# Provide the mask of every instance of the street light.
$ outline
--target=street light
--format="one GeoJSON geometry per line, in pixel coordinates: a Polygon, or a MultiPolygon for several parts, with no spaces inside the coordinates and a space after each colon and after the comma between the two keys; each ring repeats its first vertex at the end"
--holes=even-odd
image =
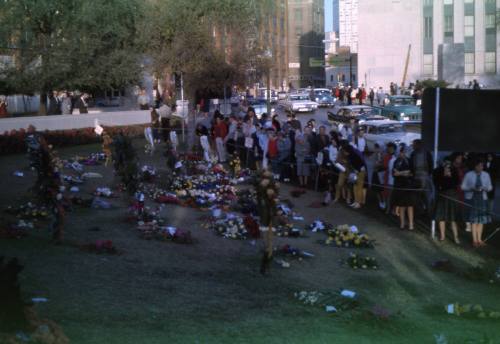
{"type": "Polygon", "coordinates": [[[271,86],[270,77],[271,68],[272,60],[272,52],[269,48],[264,52],[264,56],[267,60],[267,91],[266,89],[267,95],[266,93],[267,113],[269,117],[271,114],[271,89],[270,84],[271,86]]]}

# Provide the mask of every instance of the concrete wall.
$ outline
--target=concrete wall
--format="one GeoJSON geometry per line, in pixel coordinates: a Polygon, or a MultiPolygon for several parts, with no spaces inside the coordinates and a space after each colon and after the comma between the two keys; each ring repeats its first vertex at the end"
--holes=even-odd
{"type": "Polygon", "coordinates": [[[94,123],[96,118],[102,126],[120,126],[141,124],[150,123],[150,111],[146,110],[142,111],[103,112],[84,114],[64,115],[42,116],[4,118],[0,120],[0,134],[6,131],[14,130],[18,130],[22,128],[26,129],[29,125],[33,125],[39,130],[59,130],[76,129],[94,127],[94,123]]]}
{"type": "Polygon", "coordinates": [[[359,14],[358,23],[360,23],[359,31],[358,60],[358,79],[360,83],[364,83],[369,87],[382,87],[388,90],[390,82],[395,82],[400,85],[403,78],[405,63],[408,51],[408,45],[412,44],[410,60],[406,82],[406,86],[411,82],[421,78],[422,62],[422,19],[422,10],[421,1],[391,0],[359,0],[359,14]]]}

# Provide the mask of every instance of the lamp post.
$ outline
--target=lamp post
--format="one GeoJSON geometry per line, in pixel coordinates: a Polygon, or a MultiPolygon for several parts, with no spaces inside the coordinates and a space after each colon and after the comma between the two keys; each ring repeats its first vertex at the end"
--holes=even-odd
{"type": "Polygon", "coordinates": [[[269,49],[267,49],[264,54],[267,63],[266,68],[267,66],[267,86],[266,93],[267,112],[268,116],[271,116],[271,83],[270,78],[272,59],[272,51],[269,49]]]}

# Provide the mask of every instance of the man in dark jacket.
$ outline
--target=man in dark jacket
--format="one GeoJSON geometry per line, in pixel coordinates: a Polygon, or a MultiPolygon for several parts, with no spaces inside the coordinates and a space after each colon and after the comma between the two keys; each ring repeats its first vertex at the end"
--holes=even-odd
{"type": "Polygon", "coordinates": [[[421,194],[423,199],[423,206],[428,212],[432,208],[434,197],[434,189],[431,175],[433,170],[433,159],[431,154],[423,148],[422,140],[418,139],[413,141],[413,150],[410,156],[410,166],[412,174],[416,183],[416,187],[422,190],[421,194]]]}

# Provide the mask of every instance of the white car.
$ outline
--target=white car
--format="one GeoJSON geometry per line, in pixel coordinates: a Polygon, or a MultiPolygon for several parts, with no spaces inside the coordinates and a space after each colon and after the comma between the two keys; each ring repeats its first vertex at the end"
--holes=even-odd
{"type": "Polygon", "coordinates": [[[318,107],[318,103],[310,100],[309,94],[305,93],[299,93],[295,94],[289,94],[282,104],[285,110],[292,113],[301,112],[314,112],[318,107]]]}
{"type": "Polygon", "coordinates": [[[392,142],[398,145],[402,143],[406,144],[406,146],[410,148],[413,141],[417,139],[421,139],[421,134],[407,131],[404,126],[399,121],[387,120],[377,120],[373,121],[367,121],[362,123],[359,128],[364,130],[364,135],[368,150],[373,151],[375,143],[378,143],[382,150],[388,143],[392,142]]]}

